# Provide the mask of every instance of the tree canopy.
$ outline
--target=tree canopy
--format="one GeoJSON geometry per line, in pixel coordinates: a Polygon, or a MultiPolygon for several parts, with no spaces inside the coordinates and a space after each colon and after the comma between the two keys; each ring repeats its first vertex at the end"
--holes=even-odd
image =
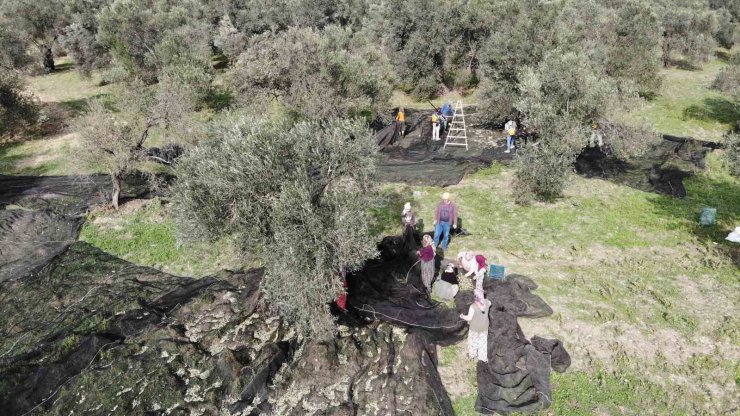
{"type": "Polygon", "coordinates": [[[285,122],[272,122],[245,116],[232,115],[212,129],[211,137],[189,151],[176,165],[177,182],[172,189],[174,212],[182,238],[215,239],[228,235],[237,238],[245,251],[261,253],[266,270],[262,288],[273,305],[308,334],[324,337],[333,333],[333,322],[327,306],[342,289],[342,272],[355,270],[375,254],[374,239],[370,232],[369,210],[374,199],[373,175],[375,170],[376,149],[371,134],[362,121],[333,120],[301,122],[291,126],[285,122]]]}

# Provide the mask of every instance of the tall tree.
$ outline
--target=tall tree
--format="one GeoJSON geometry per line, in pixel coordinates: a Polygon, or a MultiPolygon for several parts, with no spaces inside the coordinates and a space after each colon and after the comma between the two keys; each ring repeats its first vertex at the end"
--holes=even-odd
{"type": "Polygon", "coordinates": [[[280,312],[306,334],[325,338],[333,335],[334,327],[328,306],[342,287],[342,272],[355,270],[376,253],[370,232],[368,210],[374,198],[373,179],[376,150],[372,136],[363,123],[337,120],[318,122],[301,122],[293,126],[235,115],[214,128],[212,137],[189,151],[176,165],[177,181],[172,190],[173,208],[179,231],[183,237],[213,239],[231,235],[242,241],[244,250],[261,254],[267,271],[261,286],[267,297],[280,312]]]}
{"type": "Polygon", "coordinates": [[[102,10],[98,16],[99,29],[98,34],[98,41],[111,51],[114,63],[120,67],[129,79],[137,79],[149,84],[155,83],[163,69],[169,66],[178,65],[192,68],[198,67],[210,73],[210,52],[211,30],[210,23],[204,20],[204,9],[199,1],[190,0],[181,2],[172,0],[116,0],[102,10]]]}
{"type": "Polygon", "coordinates": [[[389,64],[386,57],[381,53],[363,36],[337,26],[330,26],[322,30],[291,28],[283,32],[258,35],[252,38],[247,49],[240,57],[229,74],[230,81],[242,99],[253,104],[261,105],[270,98],[275,98],[292,113],[302,118],[321,119],[328,117],[358,116],[367,111],[376,112],[387,107],[391,92],[389,64]]]}

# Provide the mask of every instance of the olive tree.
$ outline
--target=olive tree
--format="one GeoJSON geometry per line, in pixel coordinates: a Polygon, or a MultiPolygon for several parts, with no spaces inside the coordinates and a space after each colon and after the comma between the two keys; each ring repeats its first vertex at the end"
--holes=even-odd
{"type": "Polygon", "coordinates": [[[645,129],[625,127],[607,118],[614,110],[627,105],[636,99],[634,92],[626,89],[616,80],[608,76],[598,67],[592,64],[585,54],[555,50],[546,56],[539,65],[524,70],[520,76],[520,91],[521,97],[515,106],[525,114],[524,123],[539,134],[538,142],[521,153],[517,163],[518,200],[522,201],[535,196],[548,199],[559,195],[565,185],[565,177],[573,165],[578,154],[587,145],[591,132],[591,124],[598,123],[604,136],[605,146],[621,156],[633,156],[642,152],[656,139],[656,135],[645,129]]]}
{"type": "Polygon", "coordinates": [[[376,148],[371,134],[362,122],[333,119],[326,121],[300,122],[292,126],[282,122],[272,122],[241,115],[233,115],[213,128],[211,138],[190,149],[178,162],[175,168],[178,180],[172,188],[173,209],[180,236],[186,239],[215,239],[229,235],[241,240],[244,250],[261,254],[266,268],[262,289],[272,305],[306,334],[327,338],[334,332],[328,304],[342,288],[341,272],[355,270],[376,253],[370,231],[368,210],[374,198],[373,176],[375,169],[376,148]]]}
{"type": "Polygon", "coordinates": [[[206,75],[210,77],[210,53],[211,29],[208,22],[203,19],[203,8],[200,2],[192,0],[177,2],[165,0],[116,0],[102,9],[97,18],[99,26],[97,38],[101,45],[109,49],[114,63],[124,72],[129,81],[138,80],[148,84],[156,83],[164,69],[171,66],[188,66],[200,68],[206,75]]]}
{"type": "Polygon", "coordinates": [[[252,36],[246,51],[241,55],[229,74],[230,83],[238,93],[241,100],[249,104],[262,104],[274,97],[293,114],[303,118],[318,119],[350,115],[357,116],[367,111],[376,112],[386,108],[391,94],[390,74],[386,57],[374,48],[370,42],[362,36],[336,26],[330,26],[321,31],[305,28],[291,28],[283,32],[252,36]]]}
{"type": "Polygon", "coordinates": [[[112,0],[64,0],[65,11],[69,18],[69,24],[63,29],[60,39],[60,44],[75,63],[75,67],[84,77],[89,77],[92,70],[106,66],[109,62],[110,58],[106,47],[100,43],[97,36],[99,27],[97,16],[101,9],[111,3],[112,0]]]}
{"type": "Polygon", "coordinates": [[[55,70],[54,52],[61,30],[66,24],[66,14],[62,0],[3,0],[0,4],[0,13],[4,18],[4,23],[8,26],[8,30],[14,31],[22,38],[38,50],[44,70],[48,72],[55,70]]]}
{"type": "Polygon", "coordinates": [[[718,30],[716,17],[708,10],[686,7],[679,7],[669,2],[663,6],[662,19],[663,34],[662,51],[663,66],[670,66],[677,57],[695,65],[706,62],[711,56],[716,44],[713,35],[718,30]]]}
{"type": "Polygon", "coordinates": [[[152,124],[139,110],[139,104],[134,102],[139,97],[132,97],[119,104],[120,111],[114,111],[106,107],[102,100],[94,100],[89,103],[89,111],[83,116],[74,121],[75,127],[80,133],[82,145],[85,151],[81,153],[83,162],[89,166],[97,169],[102,168],[111,176],[112,190],[110,200],[113,207],[117,209],[123,181],[126,175],[134,171],[145,155],[144,145],[152,124]]]}

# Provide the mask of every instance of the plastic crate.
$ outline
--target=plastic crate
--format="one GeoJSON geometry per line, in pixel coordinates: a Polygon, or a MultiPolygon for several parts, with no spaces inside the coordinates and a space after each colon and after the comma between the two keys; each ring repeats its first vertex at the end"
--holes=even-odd
{"type": "Polygon", "coordinates": [[[490,264],[489,269],[489,278],[496,280],[503,280],[505,277],[505,266],[501,265],[490,264]]]}
{"type": "Polygon", "coordinates": [[[706,207],[702,209],[700,217],[700,224],[704,226],[708,226],[717,224],[716,223],[717,209],[715,208],[706,207]]]}

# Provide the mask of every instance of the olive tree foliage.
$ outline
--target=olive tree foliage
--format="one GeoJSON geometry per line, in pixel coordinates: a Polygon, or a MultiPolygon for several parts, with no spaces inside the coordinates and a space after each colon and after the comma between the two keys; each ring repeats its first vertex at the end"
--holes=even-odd
{"type": "Polygon", "coordinates": [[[230,235],[243,242],[243,250],[262,254],[266,272],[261,286],[267,298],[285,318],[293,322],[306,334],[326,338],[333,334],[334,328],[328,305],[342,289],[342,271],[354,271],[376,254],[374,240],[370,232],[368,210],[375,198],[374,180],[376,149],[371,134],[362,122],[345,120],[307,121],[290,126],[284,122],[273,122],[241,115],[234,115],[215,127],[209,139],[190,149],[176,164],[177,181],[172,189],[173,210],[181,239],[215,239],[230,235]]]}
{"type": "Polygon", "coordinates": [[[98,41],[98,22],[97,15],[102,8],[110,4],[113,0],[65,0],[65,11],[69,18],[69,23],[61,32],[60,43],[69,56],[74,60],[76,69],[85,77],[89,77],[92,70],[102,68],[109,64],[110,59],[107,48],[98,41]]]}
{"type": "Polygon", "coordinates": [[[32,95],[24,90],[25,85],[22,79],[15,71],[7,70],[0,68],[0,137],[14,133],[23,128],[31,126],[38,118],[39,112],[32,95]]]}
{"type": "Polygon", "coordinates": [[[330,26],[321,31],[307,28],[290,28],[284,32],[255,35],[250,39],[247,49],[233,66],[229,74],[229,82],[238,93],[241,100],[250,104],[263,105],[271,98],[275,98],[291,113],[299,118],[320,119],[329,117],[356,116],[368,111],[377,112],[387,107],[391,92],[391,75],[387,58],[363,36],[337,26],[330,26]]]}
{"type": "Polygon", "coordinates": [[[478,42],[480,34],[488,32],[481,29],[480,19],[469,12],[466,16],[471,24],[469,32],[462,33],[461,2],[453,0],[444,0],[432,4],[422,0],[391,0],[374,3],[369,7],[364,29],[373,35],[394,64],[398,78],[398,86],[418,99],[434,97],[445,88],[445,83],[456,66],[452,65],[455,60],[474,69],[477,65],[478,42]],[[464,54],[472,50],[473,55],[469,62],[465,62],[464,54]],[[467,35],[468,39],[461,39],[462,35],[467,35]]]}
{"type": "Polygon", "coordinates": [[[526,68],[520,75],[520,99],[515,105],[524,115],[524,123],[539,134],[538,142],[522,150],[517,161],[516,183],[517,199],[522,203],[535,197],[549,199],[560,195],[566,183],[567,173],[571,170],[577,156],[587,144],[592,132],[590,125],[598,122],[607,149],[621,156],[632,156],[642,153],[658,136],[642,128],[627,127],[608,119],[609,115],[636,99],[634,92],[626,89],[617,80],[606,75],[602,68],[592,63],[586,54],[577,52],[566,52],[556,49],[550,53],[535,67],[526,68]]]}
{"type": "Polygon", "coordinates": [[[100,99],[89,101],[89,111],[73,122],[76,130],[79,131],[82,145],[85,151],[80,153],[81,160],[92,168],[102,168],[110,175],[112,184],[111,203],[114,208],[118,208],[122,184],[126,175],[134,170],[145,156],[144,144],[152,124],[141,112],[141,105],[136,101],[140,98],[132,95],[118,103],[118,110],[108,109],[100,99]]]}
{"type": "Polygon", "coordinates": [[[160,80],[160,75],[175,68],[182,68],[183,72],[181,81],[194,83],[196,89],[200,89],[204,79],[211,79],[210,51],[211,29],[209,22],[204,17],[204,10],[200,2],[193,0],[180,1],[170,0],[115,0],[98,14],[98,41],[111,52],[113,63],[124,73],[126,81],[138,80],[150,85],[160,80]]]}
{"type": "Polygon", "coordinates": [[[22,128],[32,125],[38,118],[38,108],[32,96],[24,90],[25,85],[17,70],[26,66],[33,60],[26,52],[26,43],[14,32],[10,31],[8,26],[0,24],[0,136],[11,134],[22,128]]]}
{"type": "Polygon", "coordinates": [[[725,48],[730,49],[735,45],[736,28],[738,24],[730,11],[724,8],[714,11],[717,19],[717,30],[714,36],[719,45],[725,48]]]}
{"type": "Polygon", "coordinates": [[[15,32],[26,42],[34,47],[38,53],[38,60],[42,65],[44,70],[48,72],[55,70],[54,55],[54,50],[67,18],[62,0],[1,0],[0,5],[0,13],[3,17],[4,23],[8,25],[8,30],[15,32]]]}
{"type": "Polygon", "coordinates": [[[699,65],[709,60],[714,50],[716,43],[713,36],[718,29],[717,20],[714,13],[700,6],[691,4],[683,7],[667,0],[662,6],[662,13],[661,18],[663,30],[662,55],[663,66],[669,66],[678,61],[683,60],[693,65],[699,65]]]}

